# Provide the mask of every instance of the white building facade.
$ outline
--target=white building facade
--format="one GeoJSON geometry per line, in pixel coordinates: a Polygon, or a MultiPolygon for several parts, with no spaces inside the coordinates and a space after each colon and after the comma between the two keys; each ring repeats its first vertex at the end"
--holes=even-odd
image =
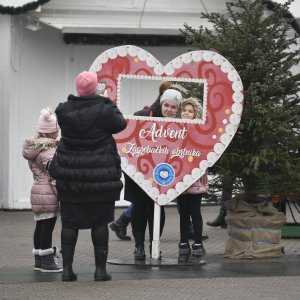
{"type": "MultiPolygon", "coordinates": [[[[32,184],[32,176],[27,163],[22,156],[22,145],[25,138],[35,135],[35,125],[41,109],[48,106],[54,109],[60,102],[66,101],[68,94],[75,92],[74,82],[77,74],[83,70],[88,70],[96,57],[104,51],[119,44],[96,44],[66,43],[64,37],[69,34],[106,34],[106,36],[117,34],[134,35],[154,35],[179,37],[179,28],[183,28],[185,22],[197,29],[201,24],[206,26],[200,18],[201,12],[220,11],[225,12],[225,0],[207,0],[169,1],[145,0],[102,1],[90,0],[85,1],[73,0],[51,0],[33,10],[19,15],[0,14],[0,35],[2,42],[0,49],[0,115],[1,119],[0,132],[1,139],[0,156],[0,209],[30,209],[30,191],[32,184]]],[[[186,46],[176,43],[169,46],[140,46],[152,54],[164,64],[190,49],[186,46]]],[[[22,4],[33,1],[0,1],[0,5],[13,2],[22,4]]]]}

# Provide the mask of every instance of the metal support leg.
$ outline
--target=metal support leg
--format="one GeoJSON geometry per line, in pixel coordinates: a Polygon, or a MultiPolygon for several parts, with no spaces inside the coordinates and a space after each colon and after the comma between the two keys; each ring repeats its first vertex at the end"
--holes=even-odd
{"type": "Polygon", "coordinates": [[[154,205],[154,212],[153,231],[152,252],[152,259],[157,260],[159,259],[160,253],[160,227],[161,211],[161,207],[156,202],[154,205]]]}

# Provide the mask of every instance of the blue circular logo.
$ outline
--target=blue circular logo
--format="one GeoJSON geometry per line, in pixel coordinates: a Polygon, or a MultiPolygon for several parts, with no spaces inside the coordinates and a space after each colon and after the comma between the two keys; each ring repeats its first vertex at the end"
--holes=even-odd
{"type": "Polygon", "coordinates": [[[153,172],[153,175],[154,179],[159,185],[166,186],[172,183],[175,177],[175,172],[172,166],[168,164],[164,163],[163,163],[156,166],[153,172]]]}

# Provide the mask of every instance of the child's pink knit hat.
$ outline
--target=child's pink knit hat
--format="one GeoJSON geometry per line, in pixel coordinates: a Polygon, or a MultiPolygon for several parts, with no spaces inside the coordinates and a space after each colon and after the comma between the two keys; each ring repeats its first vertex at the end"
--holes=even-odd
{"type": "Polygon", "coordinates": [[[78,75],[76,79],[76,89],[79,96],[86,96],[95,95],[96,93],[98,81],[96,74],[92,72],[86,71],[84,71],[79,74],[78,75]]]}
{"type": "Polygon", "coordinates": [[[57,119],[55,115],[49,107],[42,109],[39,116],[36,128],[38,133],[53,133],[58,131],[59,129],[58,122],[57,124],[57,119]]]}

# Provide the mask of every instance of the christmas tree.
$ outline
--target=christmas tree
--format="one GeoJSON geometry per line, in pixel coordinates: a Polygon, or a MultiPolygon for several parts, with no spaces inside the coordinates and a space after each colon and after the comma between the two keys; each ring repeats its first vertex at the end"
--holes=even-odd
{"type": "Polygon", "coordinates": [[[208,20],[213,26],[212,30],[202,27],[195,29],[186,24],[182,31],[188,44],[198,49],[215,51],[226,57],[237,70],[242,80],[244,88],[244,109],[240,125],[236,135],[223,155],[214,167],[214,171],[222,178],[233,179],[234,183],[241,182],[241,190],[245,200],[255,202],[261,194],[273,193],[290,194],[299,192],[300,174],[300,104],[299,100],[300,82],[300,74],[294,71],[294,67],[299,66],[300,58],[299,34],[291,27],[294,20],[289,12],[289,7],[292,0],[283,5],[275,5],[272,11],[267,9],[267,1],[259,0],[238,0],[232,3],[227,1],[227,14],[223,15],[219,13],[203,13],[201,17],[208,20]]]}

